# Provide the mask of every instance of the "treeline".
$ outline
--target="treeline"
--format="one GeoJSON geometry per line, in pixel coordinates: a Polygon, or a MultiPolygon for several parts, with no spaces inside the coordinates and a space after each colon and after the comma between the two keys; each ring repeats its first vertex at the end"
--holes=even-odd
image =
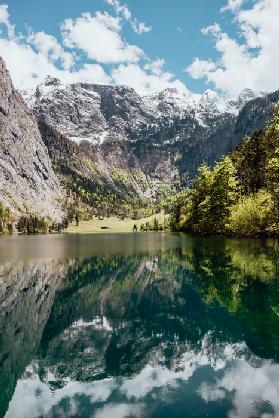
{"type": "Polygon", "coordinates": [[[45,233],[60,232],[68,226],[68,222],[66,218],[62,223],[55,223],[51,221],[47,218],[37,216],[39,215],[31,214],[21,215],[17,220],[8,208],[6,208],[0,201],[0,234],[14,234],[12,233],[28,234],[45,233]]]}
{"type": "Polygon", "coordinates": [[[168,230],[170,226],[169,219],[169,217],[158,217],[157,219],[156,215],[154,218],[141,224],[140,227],[140,231],[159,231],[168,230]]]}
{"type": "Polygon", "coordinates": [[[223,234],[251,236],[272,235],[278,235],[279,231],[279,105],[277,105],[273,119],[265,131],[257,131],[253,136],[243,139],[235,151],[226,156],[211,169],[205,165],[200,167],[199,174],[194,183],[193,189],[184,191],[177,195],[171,211],[171,226],[172,230],[178,230],[200,234],[223,234]]]}
{"type": "Polygon", "coordinates": [[[8,208],[6,208],[0,201],[0,234],[7,234],[12,233],[12,219],[11,214],[8,208]]]}
{"type": "Polygon", "coordinates": [[[15,225],[17,232],[24,234],[48,233],[60,232],[64,229],[68,227],[68,222],[66,218],[61,222],[53,222],[48,219],[40,217],[36,215],[22,215],[19,219],[15,225]]]}
{"type": "Polygon", "coordinates": [[[81,219],[86,220],[90,219],[94,216],[100,217],[109,217],[113,215],[123,219],[128,217],[135,219],[151,216],[154,212],[154,206],[149,199],[140,197],[129,184],[125,185],[123,180],[122,186],[117,192],[110,186],[101,183],[99,179],[89,179],[79,174],[73,169],[68,166],[64,166],[60,169],[63,175],[60,179],[68,194],[68,198],[64,205],[68,211],[70,220],[72,217],[71,212],[78,212],[81,219]]]}
{"type": "Polygon", "coordinates": [[[144,181],[138,173],[130,174],[126,173],[122,170],[112,170],[112,177],[110,181],[102,176],[99,172],[97,166],[93,163],[94,149],[91,145],[85,143],[78,145],[68,139],[54,128],[48,125],[46,121],[41,119],[38,124],[42,137],[48,149],[54,170],[68,195],[64,203],[64,207],[69,213],[69,221],[75,218],[76,214],[81,220],[87,220],[92,219],[92,216],[103,217],[117,216],[120,218],[130,218],[137,219],[150,216],[154,213],[154,206],[148,198],[140,197],[134,188],[132,183],[136,180],[139,184],[144,181]]]}

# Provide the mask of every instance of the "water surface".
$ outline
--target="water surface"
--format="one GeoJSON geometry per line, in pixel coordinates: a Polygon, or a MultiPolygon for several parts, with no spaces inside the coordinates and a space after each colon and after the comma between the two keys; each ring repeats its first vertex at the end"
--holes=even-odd
{"type": "Polygon", "coordinates": [[[10,237],[0,239],[0,416],[11,418],[68,417],[97,418],[151,417],[274,418],[279,417],[279,270],[278,240],[237,240],[221,238],[195,238],[176,234],[160,233],[10,237]]]}

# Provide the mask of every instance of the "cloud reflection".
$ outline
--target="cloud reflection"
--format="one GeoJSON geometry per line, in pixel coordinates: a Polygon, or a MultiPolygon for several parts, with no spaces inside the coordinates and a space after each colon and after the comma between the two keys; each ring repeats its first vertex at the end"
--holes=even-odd
{"type": "Polygon", "coordinates": [[[261,361],[261,364],[256,364],[252,365],[245,361],[236,361],[234,366],[225,371],[223,377],[215,382],[215,384],[203,383],[200,387],[198,392],[205,402],[209,402],[223,400],[227,393],[231,393],[232,407],[229,413],[229,418],[250,418],[255,417],[272,418],[279,417],[279,365],[273,364],[269,361],[261,361]]]}

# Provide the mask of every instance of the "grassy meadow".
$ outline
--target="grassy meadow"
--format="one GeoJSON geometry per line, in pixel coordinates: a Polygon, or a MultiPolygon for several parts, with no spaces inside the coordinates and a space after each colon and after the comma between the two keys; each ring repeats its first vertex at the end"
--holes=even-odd
{"type": "Polygon", "coordinates": [[[160,224],[164,224],[164,220],[170,215],[164,215],[160,213],[149,217],[136,220],[130,219],[126,219],[122,220],[116,217],[105,218],[99,220],[96,216],[92,220],[86,221],[80,221],[79,226],[76,226],[76,222],[72,222],[66,230],[65,232],[70,233],[82,233],[80,234],[89,233],[103,233],[126,232],[133,232],[133,226],[137,224],[138,231],[140,231],[140,226],[148,222],[152,222],[156,216],[160,224]],[[108,227],[108,229],[101,229],[105,227],[108,227]]]}

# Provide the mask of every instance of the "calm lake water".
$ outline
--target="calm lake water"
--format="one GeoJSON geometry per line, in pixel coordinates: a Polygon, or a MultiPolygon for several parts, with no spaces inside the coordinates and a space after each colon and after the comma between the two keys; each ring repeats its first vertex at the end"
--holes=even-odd
{"type": "Polygon", "coordinates": [[[239,240],[219,238],[196,238],[168,233],[137,233],[129,234],[38,236],[0,238],[0,416],[8,418],[71,417],[94,418],[154,417],[167,418],[193,417],[264,418],[279,417],[279,243],[274,240],[239,240]]]}

